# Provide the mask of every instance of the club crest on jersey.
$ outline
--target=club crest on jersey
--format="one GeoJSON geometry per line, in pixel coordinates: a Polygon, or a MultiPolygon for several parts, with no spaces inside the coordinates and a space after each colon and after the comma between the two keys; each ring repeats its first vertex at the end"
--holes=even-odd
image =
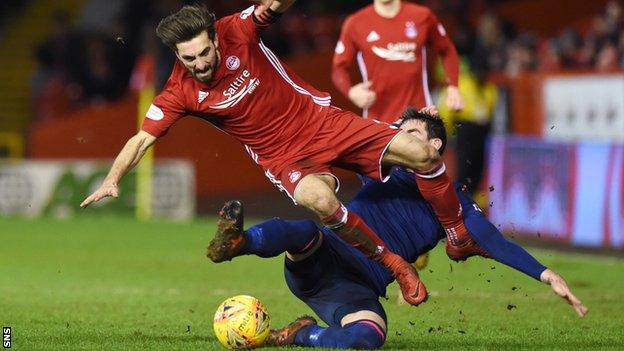
{"type": "Polygon", "coordinates": [[[293,183],[297,182],[300,178],[302,174],[301,173],[300,171],[296,171],[292,170],[294,171],[290,171],[288,175],[290,182],[293,183]]]}
{"type": "Polygon", "coordinates": [[[366,38],[366,41],[369,42],[373,42],[379,40],[380,38],[379,34],[374,30],[370,32],[366,38]]]}
{"type": "Polygon", "coordinates": [[[246,68],[228,87],[223,93],[226,98],[225,100],[210,106],[211,108],[218,109],[223,109],[235,106],[237,104],[247,95],[252,93],[259,85],[261,81],[257,78],[250,78],[251,74],[246,68]]]}
{"type": "Polygon", "coordinates": [[[407,38],[413,39],[417,37],[418,32],[416,28],[415,23],[411,21],[409,21],[405,23],[405,34],[407,38]]]}
{"type": "Polygon", "coordinates": [[[205,91],[199,91],[198,94],[198,100],[197,98],[198,103],[202,103],[209,94],[209,92],[205,91]]]}
{"type": "Polygon", "coordinates": [[[228,69],[233,71],[234,70],[238,69],[240,66],[240,59],[236,56],[228,56],[226,59],[226,66],[228,69]]]}

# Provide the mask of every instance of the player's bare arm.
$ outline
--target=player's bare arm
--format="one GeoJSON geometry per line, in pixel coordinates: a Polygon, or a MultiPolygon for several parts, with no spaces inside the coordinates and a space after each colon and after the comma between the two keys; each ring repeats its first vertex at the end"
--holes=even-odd
{"type": "Polygon", "coordinates": [[[459,64],[459,56],[456,49],[444,27],[433,13],[429,14],[428,21],[432,30],[429,39],[429,43],[440,57],[447,79],[446,98],[445,103],[451,110],[456,111],[463,109],[464,105],[463,99],[458,88],[459,64]]]}
{"type": "Polygon", "coordinates": [[[559,296],[567,301],[575,310],[579,316],[584,317],[588,312],[588,308],[572,293],[567,284],[565,280],[558,274],[550,269],[547,269],[541,274],[540,279],[541,281],[551,286],[552,290],[559,296]]]}
{"type": "Polygon", "coordinates": [[[109,172],[100,187],[83,201],[80,205],[83,208],[106,197],[119,197],[118,183],[129,170],[136,166],[150,146],[153,145],[157,138],[144,131],[139,131],[136,135],[129,139],[116,158],[109,172]]]}
{"type": "Polygon", "coordinates": [[[442,160],[436,148],[432,145],[424,142],[406,132],[402,132],[392,141],[382,159],[382,163],[389,164],[399,165],[421,173],[427,173],[441,165],[442,160]]]}

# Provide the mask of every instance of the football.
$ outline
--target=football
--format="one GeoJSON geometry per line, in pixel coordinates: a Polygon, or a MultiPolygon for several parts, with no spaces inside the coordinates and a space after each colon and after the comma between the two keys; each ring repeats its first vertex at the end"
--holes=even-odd
{"type": "Polygon", "coordinates": [[[262,345],[268,336],[270,331],[270,317],[265,306],[259,300],[254,297],[245,295],[239,295],[227,299],[220,304],[215,314],[213,327],[216,337],[222,345],[229,349],[244,349],[258,347],[262,345]]]}

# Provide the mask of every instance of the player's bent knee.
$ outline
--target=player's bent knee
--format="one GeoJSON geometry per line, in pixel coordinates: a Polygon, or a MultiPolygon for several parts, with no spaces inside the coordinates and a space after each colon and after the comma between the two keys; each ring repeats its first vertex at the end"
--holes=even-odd
{"type": "Polygon", "coordinates": [[[312,210],[320,216],[325,217],[332,215],[336,211],[340,205],[339,202],[333,193],[328,193],[320,190],[318,194],[311,194],[305,198],[301,201],[297,200],[300,204],[312,210]]]}
{"type": "Polygon", "coordinates": [[[386,333],[386,324],[384,318],[374,311],[368,310],[361,310],[345,315],[341,320],[341,325],[352,333],[356,333],[358,337],[354,339],[356,340],[348,347],[356,349],[377,349],[382,347],[385,341],[386,333]]]}
{"type": "Polygon", "coordinates": [[[287,251],[286,255],[289,260],[293,262],[300,262],[306,259],[316,252],[322,244],[323,240],[323,235],[321,231],[319,231],[319,238],[314,245],[306,250],[306,251],[298,253],[291,253],[287,251]]]}
{"type": "Polygon", "coordinates": [[[386,331],[386,324],[384,318],[377,313],[371,310],[365,309],[361,309],[361,310],[344,315],[341,320],[341,325],[345,326],[345,325],[365,320],[372,321],[380,327],[382,332],[385,333],[386,331]]]}
{"type": "Polygon", "coordinates": [[[333,196],[328,196],[320,198],[314,203],[314,207],[318,213],[325,217],[332,215],[338,209],[340,205],[337,199],[333,196]]]}
{"type": "Polygon", "coordinates": [[[340,204],[334,193],[332,186],[335,187],[333,178],[326,179],[316,175],[308,175],[301,180],[294,193],[295,200],[301,205],[312,210],[320,216],[323,217],[329,216],[336,211],[340,204]]]}

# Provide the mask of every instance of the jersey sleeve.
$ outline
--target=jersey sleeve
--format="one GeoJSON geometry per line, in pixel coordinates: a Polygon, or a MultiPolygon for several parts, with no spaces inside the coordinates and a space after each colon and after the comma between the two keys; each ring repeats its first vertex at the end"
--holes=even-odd
{"type": "Polygon", "coordinates": [[[510,241],[506,240],[502,234],[485,216],[482,211],[474,201],[461,191],[456,188],[456,191],[464,210],[464,222],[471,235],[480,247],[481,247],[495,260],[519,271],[539,281],[541,274],[547,268],[520,246],[510,241]]]}
{"type": "Polygon", "coordinates": [[[176,84],[167,83],[163,91],[154,99],[147,112],[141,128],[144,131],[158,138],[165,135],[174,123],[186,115],[186,111],[184,107],[183,101],[176,90],[176,84]]]}
{"type": "Polygon", "coordinates": [[[349,72],[351,67],[355,61],[355,57],[358,50],[354,39],[353,18],[349,17],[345,21],[342,27],[341,34],[336,46],[332,62],[332,80],[337,89],[345,96],[348,96],[349,90],[353,85],[349,72]]]}
{"type": "Polygon", "coordinates": [[[260,34],[261,30],[269,26],[276,21],[282,15],[269,9],[256,16],[255,12],[256,6],[253,5],[242,11],[225,17],[218,21],[222,25],[226,25],[228,29],[224,34],[227,37],[223,38],[219,38],[219,40],[228,40],[241,41],[251,43],[258,43],[260,40],[260,34]]]}
{"type": "Polygon", "coordinates": [[[441,58],[447,79],[447,84],[455,86],[458,86],[459,66],[459,58],[456,49],[448,35],[443,25],[439,21],[437,17],[433,12],[429,12],[427,19],[427,23],[429,27],[429,32],[428,43],[441,58]]]}

